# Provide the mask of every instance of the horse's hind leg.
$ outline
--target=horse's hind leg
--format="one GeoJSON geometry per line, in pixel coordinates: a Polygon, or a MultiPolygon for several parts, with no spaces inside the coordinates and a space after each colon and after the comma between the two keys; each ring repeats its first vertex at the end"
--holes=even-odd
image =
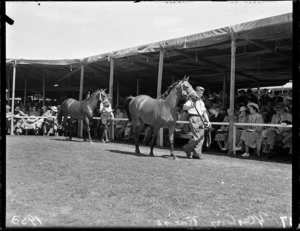
{"type": "Polygon", "coordinates": [[[161,127],[154,126],[153,131],[153,136],[151,141],[150,150],[150,154],[148,155],[153,156],[154,156],[153,149],[154,149],[154,145],[156,141],[158,132],[160,128],[161,127]]]}
{"type": "Polygon", "coordinates": [[[139,123],[137,123],[133,122],[133,129],[134,133],[135,143],[136,151],[135,149],[136,154],[140,154],[139,145],[139,138],[141,131],[142,130],[144,126],[144,122],[140,119],[139,118],[139,123]]]}

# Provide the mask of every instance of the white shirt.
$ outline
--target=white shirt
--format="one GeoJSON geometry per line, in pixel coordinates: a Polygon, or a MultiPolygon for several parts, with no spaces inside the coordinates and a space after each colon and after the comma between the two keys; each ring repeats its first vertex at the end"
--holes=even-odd
{"type": "Polygon", "coordinates": [[[189,114],[198,115],[198,113],[199,112],[202,117],[206,111],[205,105],[203,101],[200,99],[201,100],[197,100],[195,103],[191,100],[188,100],[183,106],[183,110],[187,110],[189,114]],[[195,104],[197,109],[197,110],[195,109],[195,104]],[[198,112],[196,111],[199,110],[198,111],[198,112]]]}

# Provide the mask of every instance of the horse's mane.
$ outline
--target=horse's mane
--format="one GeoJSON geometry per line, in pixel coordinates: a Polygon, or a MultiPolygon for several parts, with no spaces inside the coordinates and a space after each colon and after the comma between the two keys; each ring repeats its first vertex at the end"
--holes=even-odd
{"type": "Polygon", "coordinates": [[[169,86],[167,90],[160,96],[157,98],[159,99],[162,98],[160,99],[165,99],[169,94],[174,87],[181,81],[183,80],[179,80],[169,86]]]}

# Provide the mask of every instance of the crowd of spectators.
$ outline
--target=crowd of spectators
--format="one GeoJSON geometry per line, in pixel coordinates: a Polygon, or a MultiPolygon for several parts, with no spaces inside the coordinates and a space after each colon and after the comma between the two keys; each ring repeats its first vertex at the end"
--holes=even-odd
{"type": "MultiPolygon", "coordinates": [[[[292,124],[292,89],[286,95],[278,94],[270,94],[266,88],[258,94],[253,93],[251,89],[237,91],[235,99],[234,121],[239,123],[292,124]]],[[[26,135],[30,133],[37,135],[62,135],[62,127],[57,124],[56,115],[59,105],[49,105],[42,106],[41,103],[33,101],[27,103],[25,107],[22,101],[16,104],[15,109],[11,112],[10,106],[6,104],[7,120],[7,134],[10,134],[10,113],[22,116],[28,116],[28,118],[14,118],[14,128],[13,132],[18,135],[26,135]],[[38,116],[48,117],[42,119],[34,118],[38,116]]],[[[237,126],[236,135],[236,152],[242,151],[242,157],[249,157],[250,154],[260,156],[262,152],[271,155],[279,144],[284,148],[288,148],[290,154],[292,150],[291,140],[292,128],[271,127],[257,126],[248,126],[237,126]],[[264,143],[264,149],[261,148],[264,143]]],[[[208,109],[210,122],[229,122],[229,96],[221,91],[219,93],[213,92],[203,96],[203,100],[207,109],[208,109]]],[[[128,120],[117,120],[109,124],[109,128],[102,127],[98,119],[93,119],[91,123],[91,133],[92,137],[101,139],[103,134],[111,131],[111,126],[114,126],[115,140],[125,142],[133,142],[133,133],[131,129],[131,124],[128,120]]],[[[229,145],[228,137],[229,129],[229,125],[213,125],[211,130],[212,148],[216,148],[219,152],[227,152],[229,145]]],[[[144,136],[142,142],[148,146],[152,137],[152,127],[146,124],[142,133],[144,136]]],[[[118,119],[122,118],[125,119],[128,117],[122,107],[115,107],[113,110],[114,118],[118,119]]],[[[185,134],[190,134],[189,124],[180,124],[179,122],[175,130],[176,133],[185,134]]],[[[183,121],[188,121],[188,113],[179,109],[178,120],[183,121]]],[[[100,117],[101,114],[99,106],[95,108],[94,117],[100,117]]],[[[72,126],[76,129],[78,126],[72,126]]],[[[74,120],[72,123],[77,124],[74,120]]]]}
{"type": "MultiPolygon", "coordinates": [[[[270,94],[267,89],[264,89],[258,94],[253,93],[251,89],[246,90],[239,90],[235,97],[234,117],[234,122],[241,123],[277,124],[285,125],[292,124],[292,89],[285,95],[280,93],[270,94]]],[[[236,135],[236,149],[237,153],[242,152],[241,157],[249,157],[251,153],[260,157],[263,153],[265,157],[272,157],[276,150],[281,151],[283,150],[279,148],[286,148],[291,155],[292,151],[291,139],[292,135],[292,128],[288,128],[260,126],[248,125],[250,126],[237,126],[236,135]]],[[[214,92],[207,95],[203,95],[203,100],[209,113],[210,122],[229,122],[229,98],[225,93],[225,97],[223,101],[223,91],[218,94],[214,92]]],[[[229,144],[228,138],[229,130],[229,125],[212,125],[211,134],[212,143],[211,147],[216,149],[221,152],[228,152],[229,144]]],[[[177,131],[186,134],[190,132],[186,129],[179,129],[185,125],[177,126],[177,131]]],[[[184,111],[179,116],[179,120],[188,120],[184,118],[185,112],[184,111]]]]}

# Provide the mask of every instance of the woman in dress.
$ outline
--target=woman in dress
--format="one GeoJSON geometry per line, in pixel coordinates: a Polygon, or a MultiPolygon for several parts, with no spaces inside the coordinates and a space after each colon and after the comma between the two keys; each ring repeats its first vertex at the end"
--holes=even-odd
{"type": "MultiPolygon", "coordinates": [[[[249,152],[249,148],[257,149],[256,150],[256,154],[260,157],[261,145],[263,138],[262,134],[263,126],[256,126],[250,125],[245,128],[247,129],[242,131],[241,140],[243,140],[245,145],[245,153],[241,155],[244,157],[248,157],[250,156],[249,152]]],[[[248,122],[251,123],[264,123],[263,117],[259,112],[259,108],[257,104],[252,102],[251,102],[247,104],[247,106],[250,112],[250,114],[248,118],[248,122]]]]}

